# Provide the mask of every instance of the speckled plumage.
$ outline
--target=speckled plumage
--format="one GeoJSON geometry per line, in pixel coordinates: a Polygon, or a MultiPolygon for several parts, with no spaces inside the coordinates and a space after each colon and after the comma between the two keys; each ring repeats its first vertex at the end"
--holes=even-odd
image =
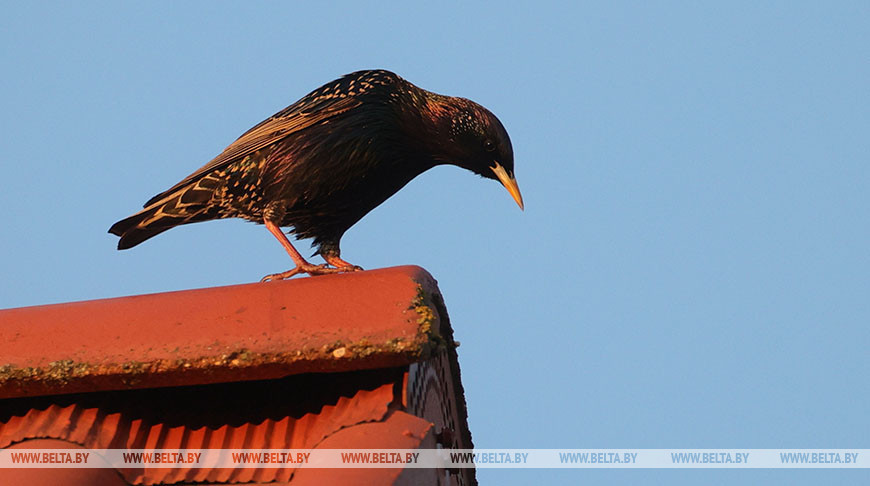
{"type": "Polygon", "coordinates": [[[439,95],[423,90],[387,70],[372,70],[353,73],[326,84],[249,130],[209,163],[145,204],[145,209],[113,225],[110,232],[121,237],[117,248],[126,249],[173,227],[194,222],[235,217],[287,227],[300,238],[312,238],[321,255],[338,257],[340,239],[347,229],[422,172],[438,164],[457,164],[487,178],[500,179],[522,207],[513,174],[513,154],[509,137],[498,119],[482,106],[465,99],[439,95]]]}

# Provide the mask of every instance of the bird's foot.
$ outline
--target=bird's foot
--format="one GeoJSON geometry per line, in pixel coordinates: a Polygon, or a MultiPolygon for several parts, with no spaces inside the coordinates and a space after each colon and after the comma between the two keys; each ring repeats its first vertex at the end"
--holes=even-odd
{"type": "Polygon", "coordinates": [[[338,269],[342,272],[350,272],[361,271],[364,269],[362,267],[354,265],[342,259],[335,255],[328,254],[323,257],[329,264],[338,269]]]}
{"type": "Polygon", "coordinates": [[[363,268],[359,266],[355,265],[349,265],[351,264],[335,268],[341,273],[354,272],[359,271],[363,271],[363,268]]]}
{"type": "Polygon", "coordinates": [[[307,263],[284,272],[268,275],[262,278],[260,282],[266,282],[287,279],[292,277],[300,273],[305,273],[311,276],[315,276],[342,273],[358,271],[362,270],[360,266],[350,265],[339,267],[331,267],[327,264],[316,265],[307,263]]]}

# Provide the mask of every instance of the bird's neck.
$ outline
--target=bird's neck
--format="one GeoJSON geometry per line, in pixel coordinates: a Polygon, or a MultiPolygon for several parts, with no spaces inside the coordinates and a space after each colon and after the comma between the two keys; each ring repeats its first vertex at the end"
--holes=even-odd
{"type": "Polygon", "coordinates": [[[451,124],[456,110],[453,103],[454,98],[422,90],[422,92],[414,102],[418,109],[412,114],[408,113],[412,119],[407,121],[407,125],[410,129],[409,134],[413,140],[415,145],[421,149],[419,155],[422,162],[430,168],[438,165],[455,164],[455,157],[452,153],[452,139],[450,133],[451,124]]]}

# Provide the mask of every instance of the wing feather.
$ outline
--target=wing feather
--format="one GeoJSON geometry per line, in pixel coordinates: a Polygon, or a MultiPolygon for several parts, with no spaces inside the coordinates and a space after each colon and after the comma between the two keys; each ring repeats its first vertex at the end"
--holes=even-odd
{"type": "Polygon", "coordinates": [[[194,182],[210,172],[225,167],[231,163],[300,131],[351,110],[360,105],[361,101],[355,97],[343,96],[318,90],[255,126],[246,132],[208,163],[169,189],[151,198],[144,206],[147,207],[182,187],[194,182]]]}

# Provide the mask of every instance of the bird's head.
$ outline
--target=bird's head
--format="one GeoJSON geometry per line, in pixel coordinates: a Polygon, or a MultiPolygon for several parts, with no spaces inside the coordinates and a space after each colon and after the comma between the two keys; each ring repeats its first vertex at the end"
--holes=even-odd
{"type": "Polygon", "coordinates": [[[504,127],[495,115],[482,106],[464,98],[440,97],[429,102],[429,106],[439,134],[438,161],[467,169],[483,177],[497,180],[505,187],[521,209],[525,206],[514,174],[514,161],[511,141],[504,127]]]}

